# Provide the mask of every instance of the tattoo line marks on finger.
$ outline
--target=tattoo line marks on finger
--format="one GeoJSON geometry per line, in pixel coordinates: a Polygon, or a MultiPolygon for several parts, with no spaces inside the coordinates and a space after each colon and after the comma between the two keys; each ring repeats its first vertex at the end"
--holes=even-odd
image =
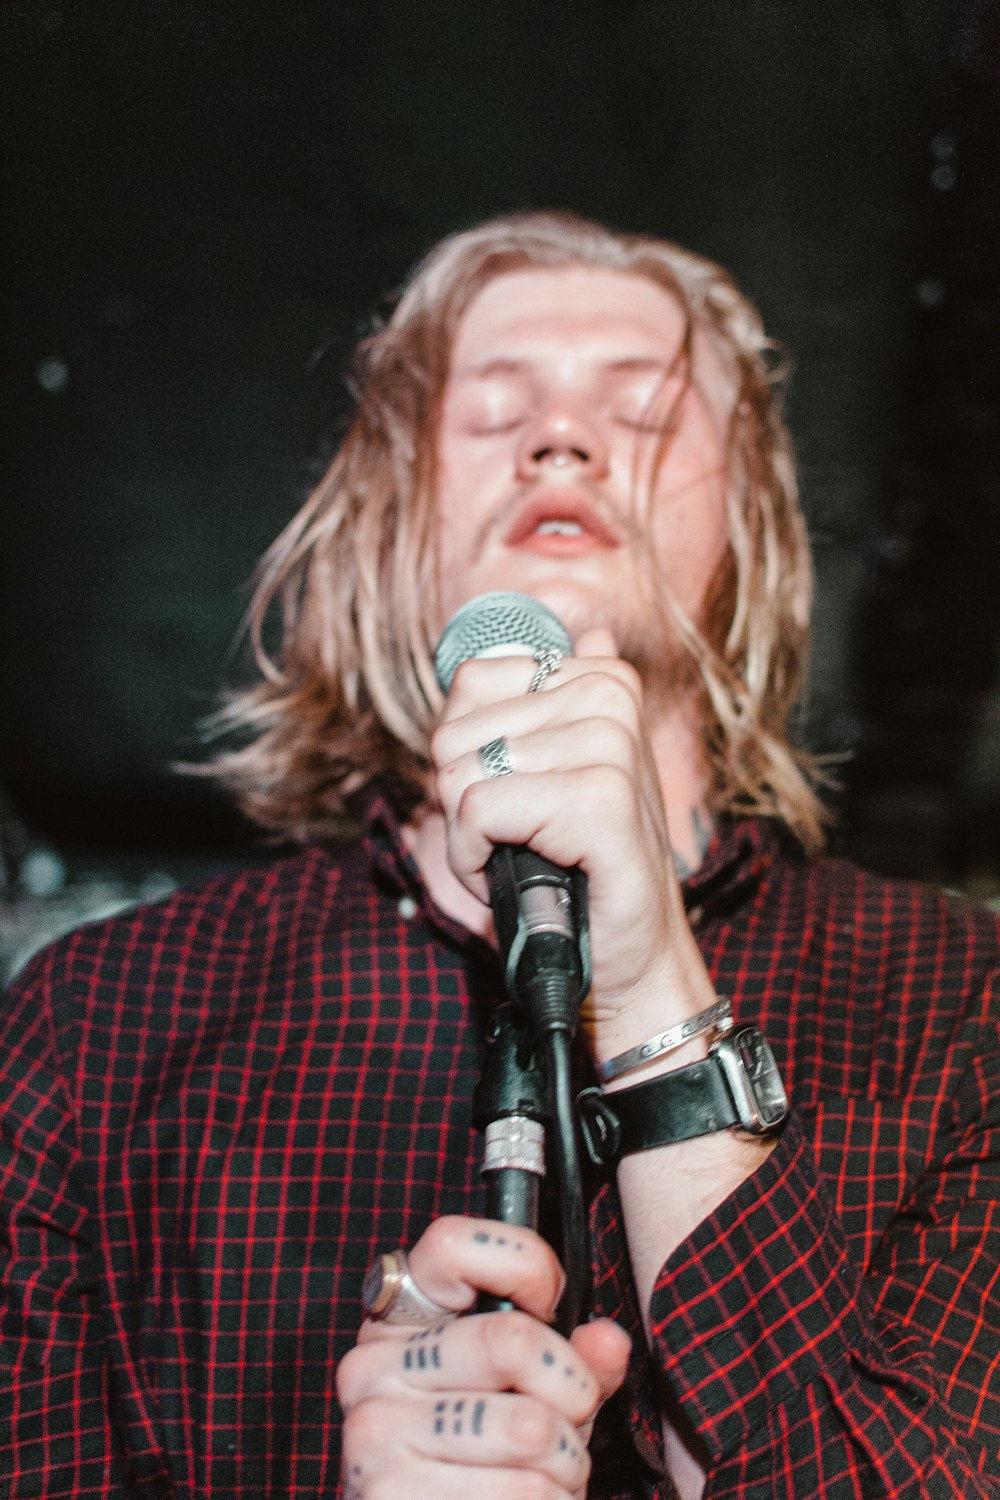
{"type": "Polygon", "coordinates": [[[403,1365],[405,1370],[419,1369],[423,1370],[429,1367],[441,1368],[441,1361],[440,1346],[436,1344],[429,1349],[422,1345],[416,1348],[408,1348],[404,1350],[403,1365]]]}
{"type": "Polygon", "coordinates": [[[431,1338],[442,1336],[447,1326],[446,1322],[432,1328],[426,1329],[421,1329],[408,1336],[407,1343],[412,1344],[423,1342],[431,1338]]]}
{"type": "Polygon", "coordinates": [[[493,1236],[488,1231],[476,1231],[473,1236],[475,1244],[481,1244],[495,1243],[499,1246],[512,1248],[517,1252],[522,1252],[524,1248],[524,1243],[516,1239],[512,1241],[503,1235],[493,1236]]]}
{"type": "Polygon", "coordinates": [[[544,1350],[542,1356],[542,1360],[545,1365],[550,1366],[556,1362],[556,1356],[549,1350],[544,1350]]]}
{"type": "MultiPolygon", "coordinates": [[[[436,1435],[443,1435],[447,1420],[451,1418],[451,1432],[455,1435],[462,1436],[464,1431],[466,1400],[462,1398],[450,1404],[444,1399],[435,1403],[433,1430],[436,1435]]],[[[473,1436],[481,1436],[487,1404],[485,1399],[476,1399],[471,1412],[470,1429],[473,1436]]]]}

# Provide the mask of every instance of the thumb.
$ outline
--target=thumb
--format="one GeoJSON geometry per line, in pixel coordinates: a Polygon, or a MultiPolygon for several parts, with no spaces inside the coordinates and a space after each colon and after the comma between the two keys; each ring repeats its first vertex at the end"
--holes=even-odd
{"type": "Polygon", "coordinates": [[[619,652],[618,644],[611,630],[603,626],[595,626],[582,631],[574,643],[574,655],[578,657],[618,657],[619,652]]]}
{"type": "Polygon", "coordinates": [[[625,1377],[631,1350],[631,1338],[621,1327],[609,1319],[599,1319],[579,1326],[570,1335],[570,1343],[588,1365],[600,1389],[602,1402],[608,1399],[621,1385],[625,1377]]]}

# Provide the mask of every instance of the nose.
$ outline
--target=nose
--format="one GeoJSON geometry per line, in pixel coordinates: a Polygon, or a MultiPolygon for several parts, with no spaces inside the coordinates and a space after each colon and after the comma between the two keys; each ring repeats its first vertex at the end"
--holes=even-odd
{"type": "Polygon", "coordinates": [[[560,472],[573,468],[595,479],[605,477],[608,467],[608,450],[598,422],[582,408],[562,401],[549,405],[538,412],[523,432],[517,455],[518,475],[524,479],[536,479],[549,468],[560,472]]]}

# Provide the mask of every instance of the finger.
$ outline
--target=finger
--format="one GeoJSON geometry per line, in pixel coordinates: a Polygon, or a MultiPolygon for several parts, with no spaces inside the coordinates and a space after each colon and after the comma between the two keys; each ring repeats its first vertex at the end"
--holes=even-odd
{"type": "Polygon", "coordinates": [[[574,1426],[592,1419],[602,1400],[602,1385],[579,1351],[548,1326],[518,1310],[470,1316],[402,1340],[362,1338],[342,1359],[337,1372],[338,1395],[346,1412],[374,1398],[410,1399],[414,1394],[509,1391],[538,1399],[574,1426]]]}
{"type": "Polygon", "coordinates": [[[442,722],[462,717],[480,707],[490,703],[518,701],[526,712],[543,712],[548,699],[570,683],[602,673],[627,688],[634,700],[641,701],[641,682],[634,668],[613,654],[606,656],[591,655],[585,658],[567,657],[555,673],[548,677],[541,692],[531,693],[527,691],[534,665],[530,659],[515,657],[472,659],[462,664],[455,676],[445,704],[442,722]]]}
{"type": "Polygon", "coordinates": [[[535,1231],[493,1220],[445,1215],[433,1221],[408,1254],[410,1272],[421,1289],[429,1298],[454,1311],[466,1311],[474,1305],[481,1291],[512,1300],[519,1307],[544,1321],[552,1321],[565,1284],[565,1275],[552,1247],[535,1231]]]}
{"type": "Polygon", "coordinates": [[[500,737],[509,744],[555,728],[575,729],[576,742],[567,741],[570,765],[584,759],[591,763],[600,758],[600,743],[593,749],[594,723],[604,722],[617,725],[626,733],[635,753],[646,740],[642,706],[627,682],[603,670],[603,660],[600,668],[577,677],[542,697],[537,695],[477,703],[459,716],[443,719],[431,735],[431,760],[439,772],[463,755],[477,754],[481,747],[500,737]]]}
{"type": "Polygon", "coordinates": [[[605,627],[593,627],[582,632],[574,643],[574,655],[578,658],[602,657],[619,658],[619,649],[617,640],[611,631],[605,627]]]}
{"type": "MultiPolygon", "coordinates": [[[[520,775],[528,773],[569,772],[579,768],[605,765],[616,766],[634,776],[638,774],[644,763],[641,749],[629,727],[615,718],[594,715],[583,722],[553,723],[526,734],[502,736],[515,772],[520,775]]],[[[441,766],[438,772],[437,787],[440,802],[446,814],[454,814],[465,788],[487,778],[479,746],[462,753],[441,766]]]]}
{"type": "Polygon", "coordinates": [[[633,1341],[622,1327],[609,1319],[603,1318],[581,1325],[572,1332],[569,1342],[576,1353],[582,1357],[597,1382],[602,1403],[617,1391],[625,1379],[633,1341]]]}
{"type": "Polygon", "coordinates": [[[544,857],[563,867],[579,865],[594,879],[599,878],[599,860],[608,868],[609,878],[620,871],[620,860],[612,851],[642,845],[662,875],[665,841],[658,837],[647,814],[647,800],[637,795],[633,778],[619,766],[600,766],[543,774],[520,774],[499,780],[473,781],[462,794],[447,827],[449,863],[458,877],[467,882],[477,880],[495,844],[529,845],[544,857]],[[579,815],[584,807],[588,811],[585,820],[579,815]]]}
{"type": "Polygon", "coordinates": [[[351,1412],[345,1423],[344,1444],[348,1462],[380,1449],[390,1467],[398,1456],[405,1458],[408,1472],[414,1460],[428,1460],[436,1464],[535,1471],[547,1476],[554,1484],[570,1492],[585,1486],[591,1465],[585,1443],[576,1428],[541,1401],[515,1394],[453,1391],[403,1403],[386,1397],[368,1400],[351,1412]]]}
{"type": "MultiPolygon", "coordinates": [[[[363,1458],[359,1461],[345,1462],[343,1488],[345,1500],[365,1500],[370,1495],[403,1497],[407,1500],[500,1500],[512,1500],[529,1492],[524,1471],[512,1468],[474,1468],[463,1464],[439,1465],[431,1461],[410,1457],[407,1462],[399,1458],[388,1468],[363,1458]]],[[[543,1476],[530,1486],[531,1500],[585,1500],[585,1488],[569,1490],[543,1476]]]]}

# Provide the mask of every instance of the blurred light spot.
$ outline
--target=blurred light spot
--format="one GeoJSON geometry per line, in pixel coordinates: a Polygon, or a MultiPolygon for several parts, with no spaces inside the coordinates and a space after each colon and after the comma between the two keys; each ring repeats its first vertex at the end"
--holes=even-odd
{"type": "Polygon", "coordinates": [[[956,174],[954,169],[949,163],[941,163],[931,171],[930,178],[932,184],[938,191],[947,191],[954,187],[956,180],[956,174]]]}
{"type": "Polygon", "coordinates": [[[153,902],[161,900],[172,894],[177,888],[176,882],[168,873],[161,871],[153,871],[145,875],[140,883],[138,892],[141,902],[153,902]]]}
{"type": "Polygon", "coordinates": [[[939,132],[932,139],[930,143],[930,150],[933,157],[939,162],[945,162],[954,156],[956,149],[956,140],[949,132],[939,132]]]}
{"type": "Polygon", "coordinates": [[[67,875],[66,865],[60,856],[52,850],[36,849],[29,852],[22,862],[18,873],[21,886],[32,896],[45,897],[54,895],[65,886],[67,875]]]}
{"type": "Polygon", "coordinates": [[[69,379],[69,372],[68,367],[64,361],[57,358],[52,357],[41,360],[36,368],[36,378],[41,388],[50,393],[60,393],[66,389],[69,379]]]}
{"type": "Polygon", "coordinates": [[[938,307],[945,301],[945,288],[942,282],[933,278],[925,278],[918,283],[916,289],[917,298],[922,305],[929,307],[938,307]]]}

